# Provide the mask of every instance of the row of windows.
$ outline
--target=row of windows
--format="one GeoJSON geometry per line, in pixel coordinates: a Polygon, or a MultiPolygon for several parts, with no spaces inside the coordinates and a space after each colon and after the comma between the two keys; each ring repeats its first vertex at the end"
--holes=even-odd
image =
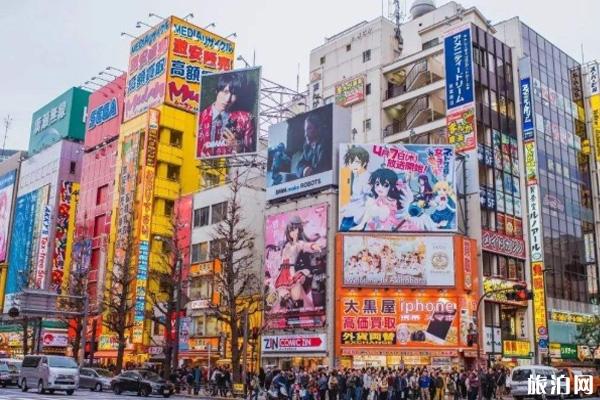
{"type": "MultiPolygon", "coordinates": [[[[368,49],[362,52],[362,62],[365,63],[371,60],[371,51],[372,50],[368,49]]],[[[326,56],[321,56],[320,59],[320,65],[324,65],[326,62],[326,56]]],[[[349,44],[345,47],[347,52],[351,50],[351,44],[349,44]]]]}
{"type": "Polygon", "coordinates": [[[482,254],[483,260],[483,275],[487,277],[492,277],[516,281],[525,281],[524,265],[524,261],[517,259],[483,251],[482,254]]]}
{"type": "Polygon", "coordinates": [[[212,224],[216,224],[224,220],[227,214],[227,209],[228,201],[219,203],[193,210],[193,226],[194,228],[206,226],[212,224]]]}
{"type": "Polygon", "coordinates": [[[204,242],[192,244],[191,251],[191,263],[198,263],[203,262],[214,259],[223,257],[226,252],[227,244],[224,239],[220,239],[216,240],[212,240],[208,242],[204,242]]]}

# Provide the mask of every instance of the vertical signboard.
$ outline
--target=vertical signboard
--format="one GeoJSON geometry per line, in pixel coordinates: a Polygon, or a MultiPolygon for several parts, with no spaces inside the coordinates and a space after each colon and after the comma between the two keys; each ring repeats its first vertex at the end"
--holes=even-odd
{"type": "Polygon", "coordinates": [[[151,228],[154,193],[154,187],[156,156],[158,141],[158,134],[160,114],[158,110],[151,108],[148,112],[148,122],[145,147],[144,166],[142,174],[142,192],[139,243],[138,261],[138,265],[136,277],[136,285],[134,323],[132,338],[132,343],[143,343],[143,332],[145,316],[145,302],[148,270],[150,234],[151,228]]]}
{"type": "Polygon", "coordinates": [[[149,108],[158,105],[164,101],[166,86],[167,52],[169,44],[170,20],[166,19],[137,39],[133,41],[130,48],[129,63],[127,78],[127,85],[125,98],[124,121],[131,119],[144,112],[149,108]]]}
{"type": "Polygon", "coordinates": [[[520,90],[521,102],[522,118],[523,140],[527,141],[533,139],[534,134],[533,132],[534,128],[533,121],[533,113],[531,97],[531,82],[530,78],[525,78],[520,80],[520,90]]]}
{"type": "Polygon", "coordinates": [[[59,204],[56,215],[56,219],[55,236],[54,240],[55,244],[53,255],[52,272],[50,290],[55,292],[59,292],[63,282],[63,278],[66,264],[68,235],[69,221],[72,203],[74,199],[74,182],[63,181],[61,184],[59,198],[59,204]]]}
{"type": "Polygon", "coordinates": [[[41,289],[45,289],[46,267],[46,263],[49,244],[50,224],[52,213],[52,206],[46,205],[44,209],[40,234],[39,239],[39,245],[36,263],[35,283],[35,287],[41,289]]]}
{"type": "Polygon", "coordinates": [[[6,261],[7,257],[7,250],[9,226],[11,218],[14,183],[15,183],[16,171],[12,171],[0,177],[0,262],[6,261]]]}
{"type": "Polygon", "coordinates": [[[476,145],[476,130],[474,96],[474,84],[471,27],[470,23],[447,32],[444,39],[444,50],[446,85],[446,98],[447,110],[446,119],[449,144],[455,144],[457,153],[475,149],[476,145]]]}
{"type": "Polygon", "coordinates": [[[172,25],[168,56],[169,64],[167,70],[167,92],[165,100],[166,103],[190,112],[198,112],[200,91],[200,83],[203,72],[228,71],[233,68],[235,44],[231,41],[205,30],[177,17],[171,17],[172,25]]]}

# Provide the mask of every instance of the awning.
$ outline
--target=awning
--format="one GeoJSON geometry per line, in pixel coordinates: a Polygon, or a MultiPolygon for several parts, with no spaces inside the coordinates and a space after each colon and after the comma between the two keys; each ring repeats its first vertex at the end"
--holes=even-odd
{"type": "MultiPolygon", "coordinates": [[[[95,351],[94,354],[94,358],[117,358],[117,351],[115,350],[105,350],[103,351],[95,351]]],[[[133,352],[130,350],[125,350],[123,355],[126,355],[133,352]]]]}
{"type": "MultiPolygon", "coordinates": [[[[208,358],[209,354],[209,352],[205,350],[189,350],[185,351],[181,351],[179,354],[180,357],[185,357],[204,358],[208,358]]],[[[210,357],[213,358],[218,358],[221,356],[219,351],[211,351],[210,353],[210,357]]]]}

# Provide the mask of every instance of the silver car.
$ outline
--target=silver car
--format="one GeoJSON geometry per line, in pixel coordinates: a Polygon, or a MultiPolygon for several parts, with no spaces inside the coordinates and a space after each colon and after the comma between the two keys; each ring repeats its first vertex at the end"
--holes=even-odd
{"type": "Polygon", "coordinates": [[[47,391],[52,394],[56,390],[64,391],[69,395],[73,395],[79,384],[79,372],[77,363],[70,357],[50,355],[26,355],[23,360],[19,377],[19,383],[22,391],[26,392],[31,388],[37,388],[38,393],[43,394],[47,391]]]}
{"type": "Polygon", "coordinates": [[[82,389],[88,388],[90,390],[99,392],[105,390],[111,390],[111,382],[113,376],[111,372],[105,369],[97,368],[81,368],[80,373],[79,388],[82,389]]]}

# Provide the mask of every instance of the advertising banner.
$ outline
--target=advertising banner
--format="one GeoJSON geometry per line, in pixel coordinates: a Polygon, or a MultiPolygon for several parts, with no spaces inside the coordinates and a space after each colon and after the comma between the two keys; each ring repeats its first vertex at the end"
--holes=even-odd
{"type": "Polygon", "coordinates": [[[118,340],[116,336],[112,335],[100,335],[99,337],[98,350],[104,351],[109,350],[117,350],[118,348],[118,340]]]}
{"type": "Polygon", "coordinates": [[[113,97],[97,107],[91,110],[88,118],[87,127],[88,131],[94,129],[115,118],[119,116],[119,110],[116,97],[113,97]]]}
{"type": "Polygon", "coordinates": [[[167,60],[169,44],[170,20],[167,18],[131,43],[129,58],[129,62],[123,121],[129,120],[145,112],[148,108],[156,106],[163,102],[165,98],[166,88],[167,60]]]}
{"type": "Polygon", "coordinates": [[[49,244],[50,224],[52,216],[52,206],[46,205],[43,212],[41,229],[39,239],[39,247],[36,262],[35,283],[35,287],[39,289],[45,289],[47,257],[49,244]]]}
{"type": "Polygon", "coordinates": [[[542,352],[548,351],[548,331],[546,317],[546,311],[545,288],[544,266],[543,262],[531,262],[533,301],[534,325],[534,331],[538,349],[542,352]]]}
{"type": "Polygon", "coordinates": [[[11,219],[13,200],[14,182],[15,184],[16,171],[12,171],[5,174],[0,177],[0,262],[4,262],[7,258],[9,226],[11,219]]]}
{"type": "Polygon", "coordinates": [[[517,304],[522,306],[526,306],[528,304],[525,302],[515,301],[507,299],[506,294],[516,283],[524,283],[522,282],[518,282],[497,278],[487,277],[483,277],[483,284],[484,292],[489,292],[501,290],[505,290],[507,292],[501,292],[492,294],[488,296],[489,300],[495,302],[514,304],[517,304]]]}
{"type": "Polygon", "coordinates": [[[169,63],[167,70],[167,88],[166,103],[193,113],[198,112],[201,90],[201,78],[204,72],[227,71],[233,69],[235,44],[231,41],[174,16],[170,18],[172,23],[168,57],[169,63]]]}
{"type": "Polygon", "coordinates": [[[330,104],[298,115],[283,122],[273,125],[269,128],[267,172],[267,199],[271,200],[293,196],[309,191],[329,186],[335,183],[333,159],[336,145],[342,134],[349,134],[345,125],[350,123],[349,113],[347,121],[340,121],[334,105],[330,104]]]}
{"type": "Polygon", "coordinates": [[[356,77],[346,80],[335,85],[335,103],[343,107],[347,107],[361,102],[365,99],[365,75],[361,75],[356,77]]]}
{"type": "Polygon", "coordinates": [[[267,326],[273,329],[293,327],[321,327],[325,322],[326,288],[327,254],[327,224],[328,204],[321,204],[315,206],[284,213],[267,216],[265,227],[265,315],[267,326]]]}
{"type": "Polygon", "coordinates": [[[455,174],[455,156],[453,146],[443,145],[377,144],[341,144],[340,148],[339,213],[340,231],[393,232],[453,232],[457,230],[457,204],[455,174]]]}
{"type": "Polygon", "coordinates": [[[411,297],[399,296],[395,294],[380,296],[366,296],[359,294],[352,296],[342,296],[339,300],[341,304],[339,333],[342,345],[381,345],[406,348],[423,347],[455,347],[459,345],[460,330],[459,299],[432,295],[428,296],[411,297]]]}
{"type": "Polygon", "coordinates": [[[43,347],[67,347],[69,343],[68,338],[68,334],[65,332],[58,332],[54,331],[44,330],[42,333],[42,341],[43,347]]]}
{"type": "Polygon", "coordinates": [[[456,146],[456,152],[465,152],[474,149],[477,144],[477,138],[475,114],[475,109],[472,105],[467,107],[457,108],[447,113],[446,119],[448,143],[456,146]]]}
{"type": "Polygon", "coordinates": [[[74,194],[77,184],[72,182],[64,181],[60,185],[59,204],[56,215],[56,222],[54,243],[55,243],[54,249],[50,290],[54,292],[59,292],[63,282],[63,278],[65,270],[67,253],[67,244],[69,236],[68,228],[69,226],[69,218],[71,214],[71,207],[74,206],[74,194]]]}
{"type": "Polygon", "coordinates": [[[417,237],[413,236],[343,236],[343,285],[359,287],[371,286],[386,287],[420,287],[455,286],[454,249],[453,238],[449,236],[444,237],[440,236],[417,237]]]}
{"type": "Polygon", "coordinates": [[[90,263],[91,259],[92,245],[92,239],[84,239],[78,241],[73,244],[73,253],[72,257],[74,266],[77,272],[85,272],[89,270],[90,263]]]}
{"type": "Polygon", "coordinates": [[[593,315],[589,314],[583,314],[571,312],[554,310],[549,310],[549,319],[553,321],[565,323],[580,324],[589,323],[593,323],[594,319],[593,315]]]}
{"type": "Polygon", "coordinates": [[[543,261],[542,239],[541,218],[540,211],[539,186],[537,185],[531,185],[527,187],[528,197],[528,207],[530,246],[530,257],[532,262],[539,262],[543,261]]]}
{"type": "Polygon", "coordinates": [[[471,31],[470,23],[447,32],[444,38],[444,50],[446,85],[448,143],[455,144],[457,152],[472,150],[476,147],[476,130],[474,100],[474,86],[473,63],[471,31]]]}
{"type": "Polygon", "coordinates": [[[582,81],[581,70],[580,66],[575,66],[569,70],[571,90],[572,97],[574,102],[580,102],[583,98],[583,88],[582,81]]]}
{"type": "Polygon", "coordinates": [[[600,94],[595,94],[590,99],[590,103],[592,114],[592,125],[594,145],[596,158],[596,161],[600,161],[600,94]]]}
{"type": "Polygon", "coordinates": [[[5,290],[6,297],[4,303],[5,314],[12,305],[12,297],[23,288],[27,287],[30,269],[32,265],[31,252],[32,254],[32,239],[36,215],[36,206],[38,195],[38,191],[36,190],[21,196],[17,198],[15,205],[15,215],[11,237],[8,264],[7,280],[5,290]]]}
{"type": "Polygon", "coordinates": [[[531,347],[529,341],[511,340],[502,340],[502,353],[504,357],[525,358],[530,358],[531,347]]]}
{"type": "Polygon", "coordinates": [[[256,152],[257,148],[258,122],[261,68],[253,68],[214,74],[204,74],[201,79],[202,86],[197,126],[197,149],[196,156],[201,159],[231,155],[241,155],[256,152]]]}
{"type": "Polygon", "coordinates": [[[502,341],[501,328],[491,327],[485,326],[485,334],[484,351],[486,354],[493,353],[502,353],[502,341]]]}
{"type": "Polygon", "coordinates": [[[327,351],[327,339],[326,334],[300,334],[298,335],[264,336],[262,336],[262,350],[263,354],[283,352],[312,352],[327,351]]]}
{"type": "Polygon", "coordinates": [[[537,162],[535,141],[524,142],[525,163],[526,181],[527,185],[533,185],[537,184],[537,162]]]}
{"type": "Polygon", "coordinates": [[[597,62],[590,62],[587,66],[588,71],[587,78],[587,86],[588,96],[592,96],[600,94],[600,73],[599,66],[597,62]]]}
{"type": "Polygon", "coordinates": [[[522,259],[526,259],[525,241],[517,237],[510,237],[500,233],[482,229],[482,240],[481,245],[483,250],[516,258],[522,259]]]}
{"type": "Polygon", "coordinates": [[[533,109],[531,94],[531,83],[530,78],[525,78],[520,81],[521,108],[522,114],[522,118],[523,140],[527,141],[534,138],[534,132],[533,109]]]}

